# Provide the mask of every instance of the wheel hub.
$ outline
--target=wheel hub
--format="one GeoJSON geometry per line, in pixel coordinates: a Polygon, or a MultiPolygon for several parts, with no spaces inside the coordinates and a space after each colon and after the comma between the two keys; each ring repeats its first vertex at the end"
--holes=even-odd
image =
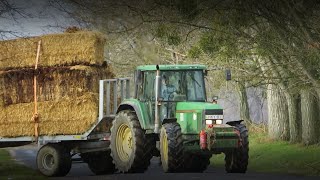
{"type": "Polygon", "coordinates": [[[51,170],[53,168],[54,164],[54,158],[52,154],[46,154],[43,159],[43,167],[48,170],[51,170]]]}
{"type": "Polygon", "coordinates": [[[133,142],[131,129],[125,124],[121,124],[117,132],[116,145],[118,154],[121,160],[127,162],[125,161],[129,161],[131,155],[133,150],[133,142]]]}
{"type": "Polygon", "coordinates": [[[162,156],[163,156],[164,163],[167,163],[168,161],[168,146],[167,135],[168,134],[164,133],[163,138],[161,143],[162,147],[162,152],[163,152],[162,156]]]}

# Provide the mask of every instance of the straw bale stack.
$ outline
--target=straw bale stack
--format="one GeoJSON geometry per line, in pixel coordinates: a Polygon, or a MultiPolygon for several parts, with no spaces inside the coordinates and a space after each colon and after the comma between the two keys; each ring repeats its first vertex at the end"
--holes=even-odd
{"type": "Polygon", "coordinates": [[[25,39],[20,39],[0,42],[0,52],[8,48],[5,54],[0,56],[0,88],[0,137],[34,136],[34,122],[32,118],[34,110],[33,79],[34,75],[37,75],[38,111],[40,119],[39,130],[39,135],[60,135],[81,134],[87,131],[97,121],[98,115],[98,102],[99,80],[110,78],[114,76],[110,67],[103,61],[104,47],[104,40],[103,36],[97,33],[89,32],[76,32],[78,33],[50,35],[25,39]],[[42,39],[42,47],[38,70],[34,70],[36,54],[36,43],[38,39],[42,39]]]}

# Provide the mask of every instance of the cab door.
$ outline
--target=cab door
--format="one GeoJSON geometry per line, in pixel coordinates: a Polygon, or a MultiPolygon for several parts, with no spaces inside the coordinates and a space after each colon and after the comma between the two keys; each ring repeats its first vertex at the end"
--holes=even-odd
{"type": "Polygon", "coordinates": [[[138,85],[138,88],[137,97],[141,103],[142,108],[143,112],[142,112],[146,118],[144,119],[148,122],[145,122],[148,129],[152,129],[154,128],[155,100],[155,71],[143,71],[141,75],[141,84],[138,85]]]}

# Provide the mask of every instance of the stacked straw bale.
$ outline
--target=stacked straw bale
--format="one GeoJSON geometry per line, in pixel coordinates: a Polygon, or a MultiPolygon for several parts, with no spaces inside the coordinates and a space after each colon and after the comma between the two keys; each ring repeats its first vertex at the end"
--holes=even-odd
{"type": "Polygon", "coordinates": [[[19,39],[4,41],[0,42],[0,69],[10,69],[19,68],[34,67],[35,63],[36,53],[36,45],[41,38],[42,42],[41,58],[40,67],[56,66],[69,65],[99,65],[103,64],[104,58],[104,48],[105,38],[99,33],[89,32],[85,31],[81,31],[76,33],[69,33],[49,35],[38,37],[19,39]]]}
{"type": "Polygon", "coordinates": [[[69,33],[49,35],[38,37],[5,41],[0,42],[0,137],[34,136],[34,122],[32,118],[34,110],[34,101],[33,78],[36,73],[37,81],[38,111],[40,119],[39,130],[39,135],[59,135],[82,134],[92,127],[97,120],[98,116],[98,103],[99,80],[114,77],[110,67],[104,62],[104,45],[105,39],[101,34],[93,32],[79,32],[75,33],[69,33]],[[41,53],[37,72],[34,69],[35,61],[36,57],[37,43],[41,38],[42,42],[41,53]]]}

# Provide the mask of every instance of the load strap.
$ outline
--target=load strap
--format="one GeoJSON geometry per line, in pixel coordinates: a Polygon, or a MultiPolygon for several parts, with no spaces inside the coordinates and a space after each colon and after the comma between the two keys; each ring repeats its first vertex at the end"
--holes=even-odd
{"type": "Polygon", "coordinates": [[[39,120],[38,107],[37,86],[37,77],[38,73],[37,72],[39,59],[40,57],[41,44],[41,40],[39,40],[38,43],[36,59],[35,65],[34,82],[34,111],[32,119],[34,122],[34,129],[35,139],[36,143],[38,141],[39,133],[39,120]]]}

